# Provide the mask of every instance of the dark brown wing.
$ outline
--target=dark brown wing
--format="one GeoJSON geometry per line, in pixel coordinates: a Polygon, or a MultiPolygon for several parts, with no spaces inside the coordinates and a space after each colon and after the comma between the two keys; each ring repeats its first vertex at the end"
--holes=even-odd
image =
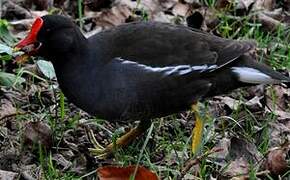
{"type": "MultiPolygon", "coordinates": [[[[141,22],[137,23],[133,23],[122,25],[112,29],[100,33],[96,36],[89,40],[95,41],[96,37],[100,39],[107,39],[106,43],[102,42],[103,45],[109,47],[114,46],[114,52],[109,54],[113,56],[109,58],[119,57],[154,67],[161,67],[177,65],[190,65],[194,66],[206,64],[212,65],[215,64],[219,66],[223,64],[226,64],[252,49],[256,45],[252,42],[246,41],[237,41],[221,38],[201,31],[188,28],[188,27],[156,22],[141,22]]],[[[104,46],[102,49],[106,49],[104,46]]]]}

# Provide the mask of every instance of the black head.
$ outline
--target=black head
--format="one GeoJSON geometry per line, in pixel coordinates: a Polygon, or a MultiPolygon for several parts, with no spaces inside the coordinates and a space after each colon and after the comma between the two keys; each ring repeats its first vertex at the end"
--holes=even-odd
{"type": "Polygon", "coordinates": [[[78,46],[74,44],[79,44],[84,39],[85,39],[79,30],[73,22],[68,18],[63,16],[57,15],[48,15],[41,17],[37,18],[32,26],[31,30],[27,37],[18,43],[15,47],[21,49],[25,52],[30,55],[36,55],[45,57],[53,61],[53,56],[58,56],[73,50],[78,46]]]}

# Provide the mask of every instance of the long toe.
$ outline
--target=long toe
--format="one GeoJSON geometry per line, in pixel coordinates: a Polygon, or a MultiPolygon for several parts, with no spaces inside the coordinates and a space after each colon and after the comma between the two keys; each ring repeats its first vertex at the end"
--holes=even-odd
{"type": "Polygon", "coordinates": [[[148,125],[151,125],[151,121],[145,122],[145,123],[141,121],[138,126],[132,129],[128,132],[116,140],[116,142],[112,143],[105,147],[105,148],[98,143],[94,136],[93,132],[91,131],[88,132],[88,135],[89,139],[93,145],[95,147],[93,148],[89,148],[91,154],[100,159],[103,159],[107,157],[112,154],[113,154],[113,151],[117,148],[121,148],[126,146],[132,142],[134,140],[141,135],[148,129],[148,125]]]}
{"type": "Polygon", "coordinates": [[[89,132],[87,133],[89,141],[93,144],[93,148],[88,148],[89,152],[90,150],[91,155],[92,155],[99,159],[104,159],[108,157],[109,155],[113,153],[112,150],[113,148],[112,144],[108,145],[106,148],[101,145],[100,144],[96,139],[92,131],[93,130],[89,130],[89,132]]]}

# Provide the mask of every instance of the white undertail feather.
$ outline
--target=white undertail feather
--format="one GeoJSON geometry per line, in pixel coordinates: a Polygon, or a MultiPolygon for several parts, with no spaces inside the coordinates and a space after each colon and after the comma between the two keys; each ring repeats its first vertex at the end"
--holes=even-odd
{"type": "Polygon", "coordinates": [[[280,81],[276,79],[274,79],[268,75],[262,72],[257,69],[246,67],[232,67],[232,72],[234,72],[238,77],[239,81],[246,83],[257,84],[267,84],[276,83],[280,81]]]}

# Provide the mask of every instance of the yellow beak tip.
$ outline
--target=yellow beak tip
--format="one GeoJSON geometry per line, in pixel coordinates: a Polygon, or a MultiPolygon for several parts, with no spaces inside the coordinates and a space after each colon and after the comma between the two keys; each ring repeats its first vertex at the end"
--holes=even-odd
{"type": "Polygon", "coordinates": [[[13,52],[17,52],[21,50],[20,48],[16,47],[15,46],[12,50],[13,52]]]}

